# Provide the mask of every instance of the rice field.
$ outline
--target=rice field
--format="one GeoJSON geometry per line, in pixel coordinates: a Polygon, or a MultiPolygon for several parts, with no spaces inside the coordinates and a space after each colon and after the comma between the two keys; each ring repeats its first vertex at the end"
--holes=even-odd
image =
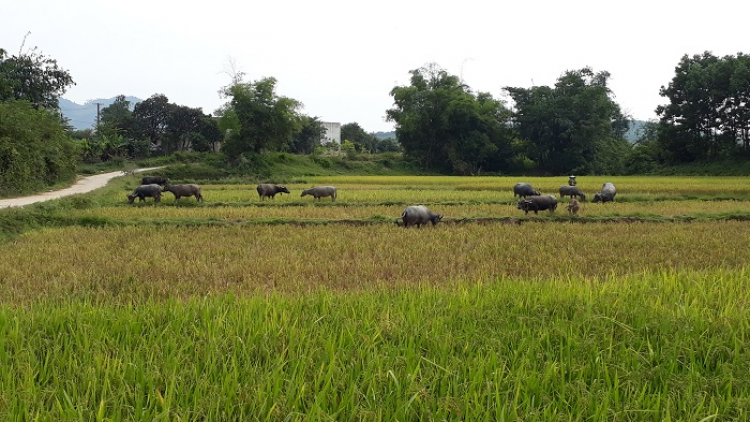
{"type": "MultiPolygon", "coordinates": [[[[177,205],[168,193],[161,203],[126,204],[125,195],[138,181],[125,179],[89,196],[37,206],[35,227],[0,246],[0,420],[240,420],[291,421],[325,420],[596,421],[733,421],[750,419],[750,349],[747,345],[750,328],[750,185],[743,178],[579,177],[579,187],[591,196],[605,180],[618,185],[616,203],[584,205],[578,218],[566,215],[564,199],[556,212],[525,216],[516,206],[511,190],[518,178],[479,177],[338,177],[300,179],[287,184],[293,194],[261,202],[253,185],[203,184],[204,204],[185,199],[177,205]],[[394,224],[406,204],[425,203],[446,217],[438,226],[404,230],[394,224]],[[337,202],[298,197],[304,187],[331,184],[340,189],[337,202]]],[[[524,178],[544,193],[554,193],[568,178],[524,178]]]]}

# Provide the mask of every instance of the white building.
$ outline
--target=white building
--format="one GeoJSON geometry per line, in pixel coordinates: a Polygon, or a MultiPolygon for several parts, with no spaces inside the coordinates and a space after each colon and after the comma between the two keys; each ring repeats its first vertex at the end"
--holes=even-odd
{"type": "Polygon", "coordinates": [[[341,144],[341,123],[335,122],[321,122],[321,124],[325,129],[325,134],[321,140],[321,144],[325,144],[331,142],[333,142],[339,145],[341,144]]]}

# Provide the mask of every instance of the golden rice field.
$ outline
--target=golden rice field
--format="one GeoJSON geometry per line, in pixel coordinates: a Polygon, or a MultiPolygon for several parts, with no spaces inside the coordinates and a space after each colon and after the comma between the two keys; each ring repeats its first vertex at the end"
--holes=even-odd
{"type": "Polygon", "coordinates": [[[489,282],[499,277],[521,280],[572,279],[600,282],[608,278],[686,270],[742,269],[750,260],[750,236],[743,235],[748,223],[734,221],[667,224],[655,223],[527,224],[472,224],[407,231],[394,225],[347,226],[335,224],[309,227],[288,225],[221,227],[138,226],[94,228],[74,227],[44,229],[29,233],[0,250],[0,261],[14,264],[0,267],[0,300],[7,303],[32,302],[39,298],[83,297],[113,302],[190,297],[229,292],[240,294],[262,291],[307,292],[319,289],[354,290],[418,286],[447,286],[464,283],[489,282]]]}

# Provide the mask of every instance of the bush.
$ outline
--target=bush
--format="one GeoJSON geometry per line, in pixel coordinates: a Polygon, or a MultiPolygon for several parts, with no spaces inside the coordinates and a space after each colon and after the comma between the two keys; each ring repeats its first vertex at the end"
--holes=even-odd
{"type": "Polygon", "coordinates": [[[41,190],[48,186],[74,179],[76,162],[79,155],[76,143],[68,137],[58,117],[43,110],[37,110],[25,101],[8,101],[0,103],[0,195],[6,196],[41,190]]]}

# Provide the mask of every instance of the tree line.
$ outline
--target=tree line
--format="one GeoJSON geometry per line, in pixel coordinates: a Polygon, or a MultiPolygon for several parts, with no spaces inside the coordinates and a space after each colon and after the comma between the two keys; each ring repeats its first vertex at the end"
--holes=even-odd
{"type": "Polygon", "coordinates": [[[218,91],[227,102],[211,115],[199,109],[172,103],[160,93],[134,105],[121,96],[102,111],[97,127],[81,132],[73,131],[59,112],[59,99],[74,82],[69,72],[35,48],[13,55],[0,48],[0,192],[19,192],[73,177],[76,163],[151,156],[188,150],[224,153],[230,163],[271,150],[313,155],[337,147],[349,153],[403,151],[404,158],[425,169],[450,174],[608,174],[647,173],[664,165],[750,156],[750,58],[742,53],[718,58],[709,52],[681,58],[675,69],[675,77],[659,91],[668,103],[657,107],[658,120],[647,123],[634,146],[623,138],[633,119],[623,113],[608,85],[610,73],[586,68],[564,71],[553,86],[504,87],[509,102],[487,93],[473,91],[463,80],[432,63],[410,72],[410,84],[392,88],[393,107],[386,111],[387,120],[395,124],[396,139],[380,139],[354,122],[341,126],[342,145],[332,145],[323,140],[325,130],[318,117],[301,114],[302,102],[276,93],[277,79],[269,77],[247,82],[241,72],[232,76],[232,82],[218,91]]]}

